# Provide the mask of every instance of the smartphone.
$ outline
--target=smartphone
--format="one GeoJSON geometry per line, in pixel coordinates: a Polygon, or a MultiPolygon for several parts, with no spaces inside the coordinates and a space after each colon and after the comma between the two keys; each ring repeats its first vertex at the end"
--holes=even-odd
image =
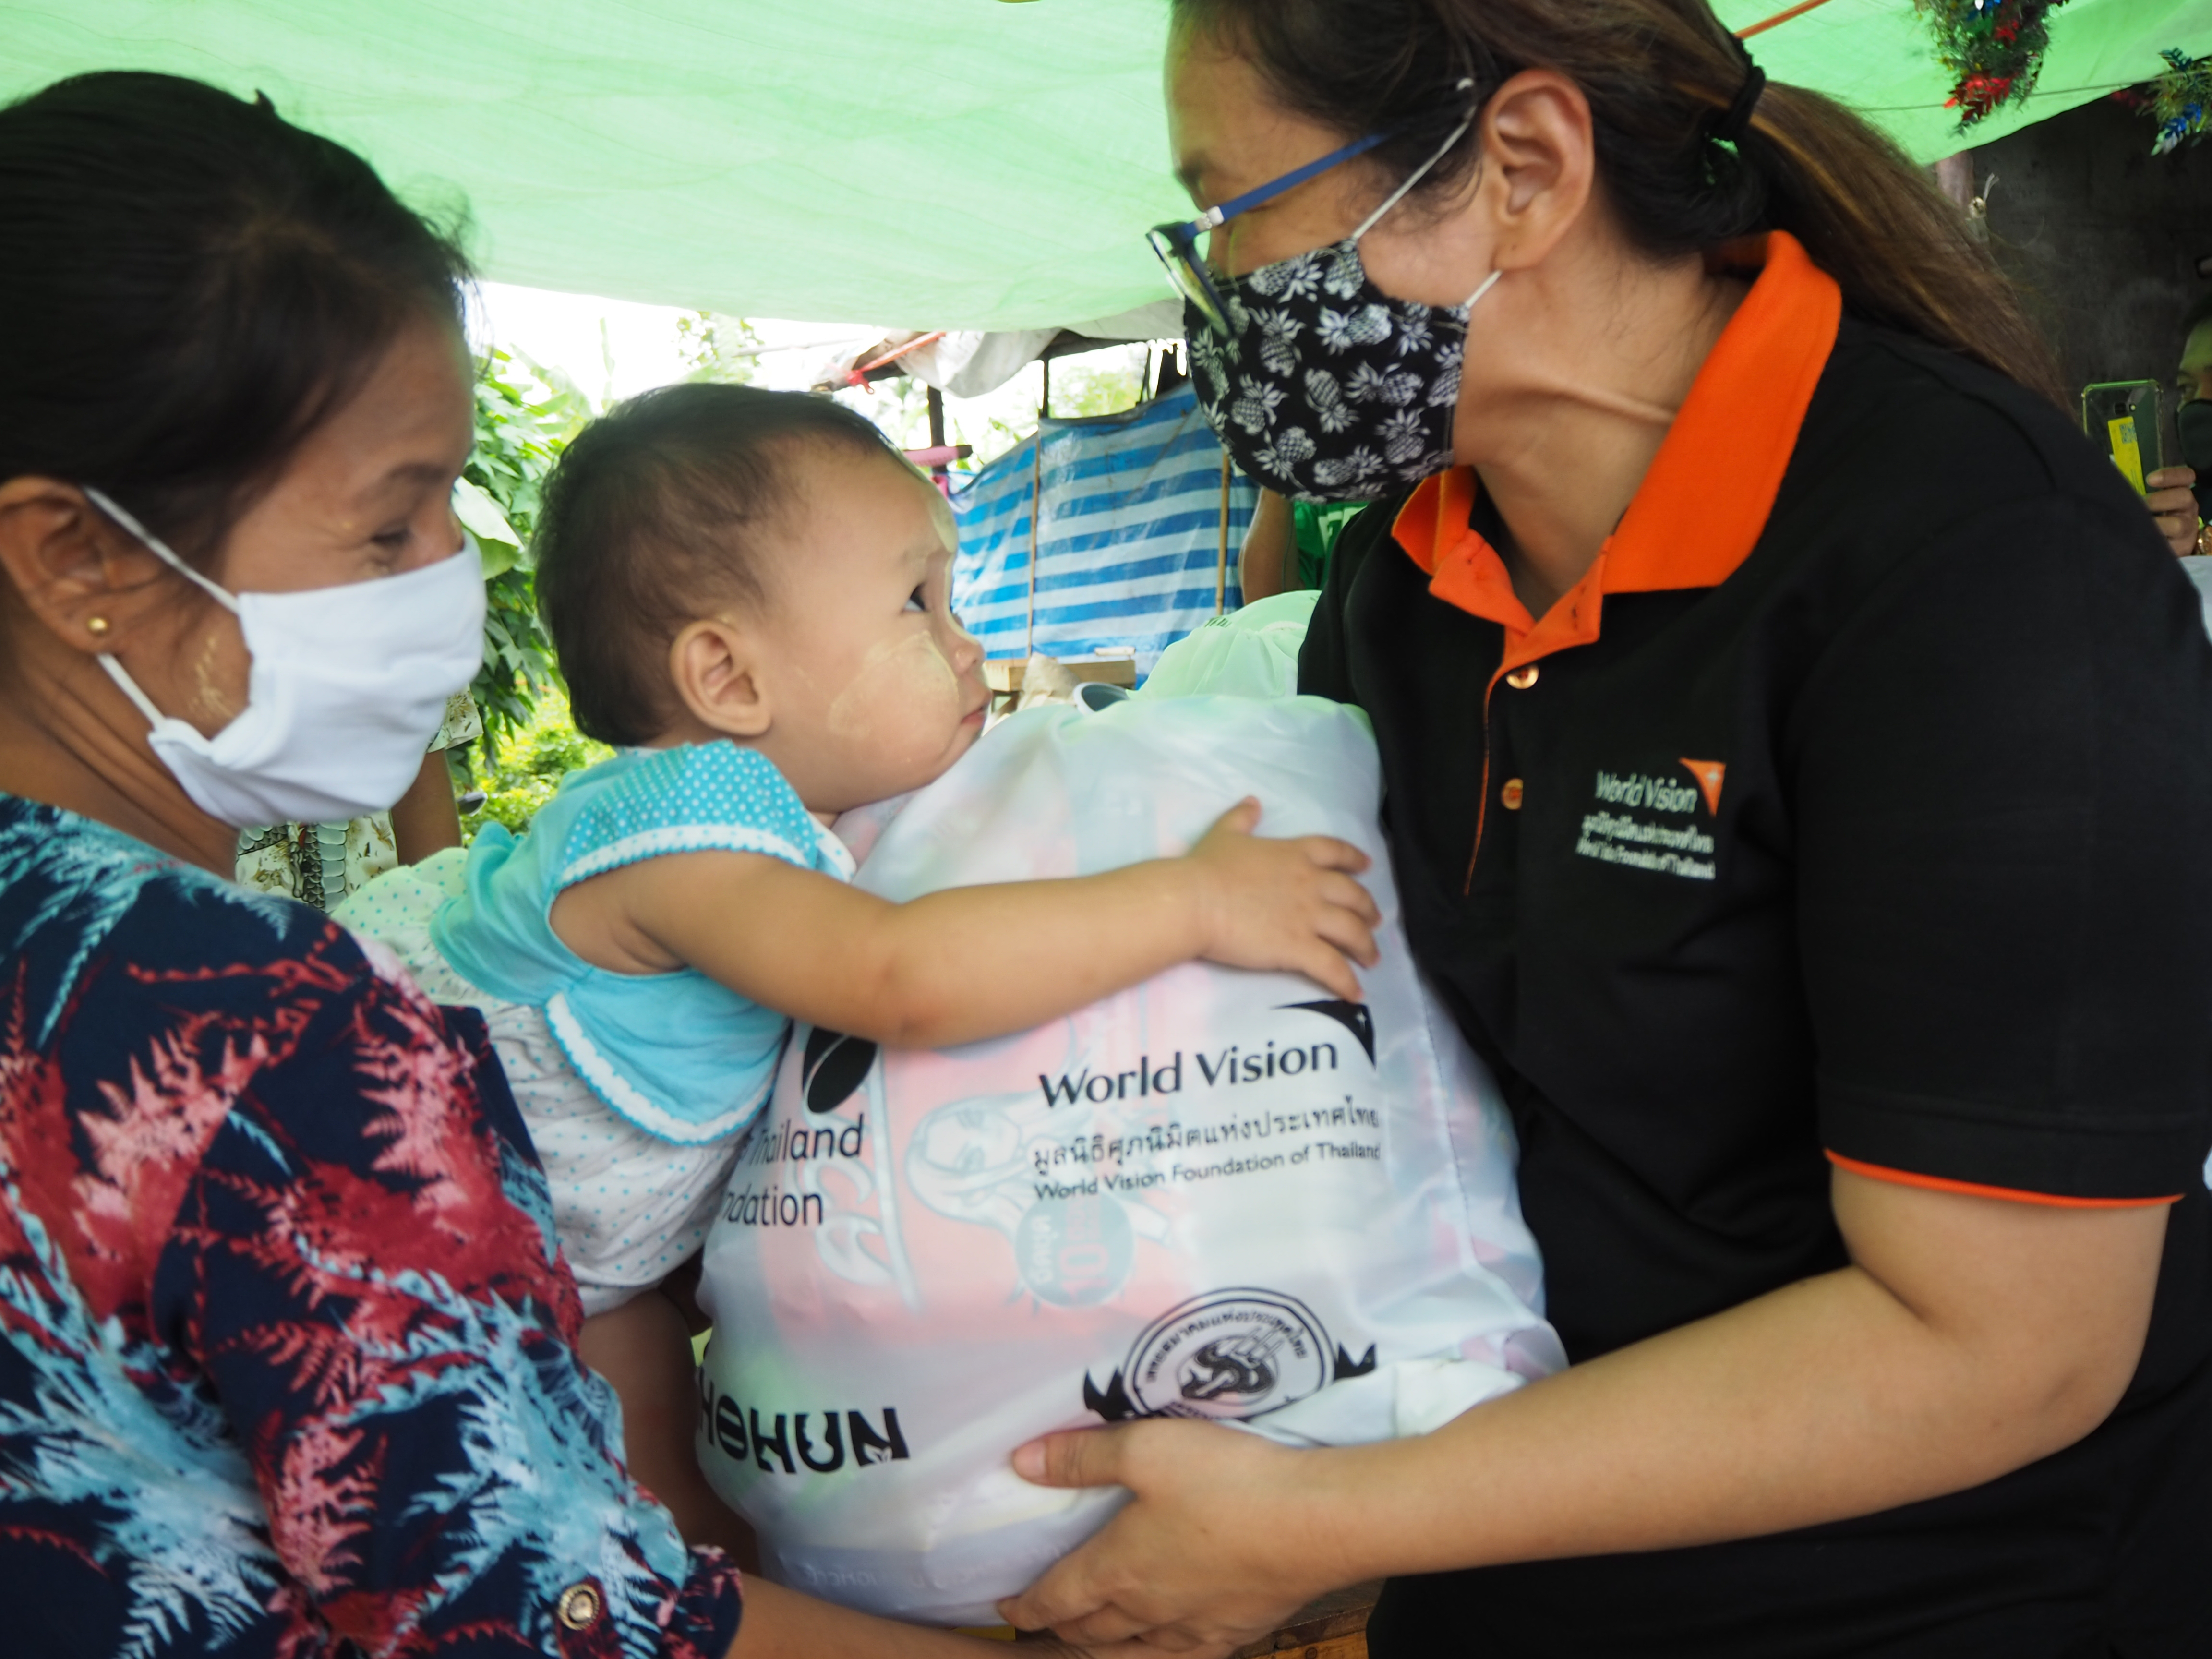
{"type": "Polygon", "coordinates": [[[2089,384],[2081,390],[2082,426],[2092,441],[2102,447],[2139,495],[2147,493],[2146,477],[2163,466],[2160,417],[2161,386],[2153,380],[2089,384]]]}

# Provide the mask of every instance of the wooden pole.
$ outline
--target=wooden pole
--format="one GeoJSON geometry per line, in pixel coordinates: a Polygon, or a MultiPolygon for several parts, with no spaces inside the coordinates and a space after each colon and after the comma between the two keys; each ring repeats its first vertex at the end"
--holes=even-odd
{"type": "Polygon", "coordinates": [[[1224,616],[1225,610],[1226,578],[1228,565],[1229,516],[1231,474],[1230,459],[1224,449],[1221,465],[1221,485],[1219,514],[1219,539],[1217,573],[1217,593],[1216,617],[1224,616]]]}
{"type": "MultiPolygon", "coordinates": [[[[927,387],[926,402],[930,447],[941,450],[947,447],[945,413],[942,392],[936,386],[927,387]]],[[[933,479],[941,493],[949,494],[949,470],[941,463],[932,468],[933,479]]]]}
{"type": "Polygon", "coordinates": [[[1035,615],[1039,551],[1039,522],[1041,516],[1041,463],[1043,431],[1041,419],[1033,443],[1033,463],[1029,553],[1028,592],[1028,611],[1024,659],[1034,653],[1035,615]]]}
{"type": "Polygon", "coordinates": [[[1795,4],[1782,11],[1737,31],[1739,40],[1747,40],[1826,3],[1828,0],[1801,0],[1800,3],[1795,4]]]}

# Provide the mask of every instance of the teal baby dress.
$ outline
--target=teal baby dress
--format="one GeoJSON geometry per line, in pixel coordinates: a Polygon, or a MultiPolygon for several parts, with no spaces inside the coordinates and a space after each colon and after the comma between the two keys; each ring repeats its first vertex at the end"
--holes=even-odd
{"type": "Polygon", "coordinates": [[[720,849],[760,854],[848,881],[854,863],[843,846],[814,821],[775,765],[756,751],[724,740],[665,749],[629,750],[568,778],[520,839],[495,824],[480,831],[467,856],[463,889],[438,909],[429,930],[439,953],[461,977],[492,997],[543,1009],[548,1025],[575,1072],[613,1112],[659,1139],[695,1146],[731,1135],[749,1123],[769,1091],[789,1021],[690,969],[645,975],[613,973],[581,960],[555,935],[548,918],[555,898],[568,886],[614,868],[675,853],[720,849]]]}

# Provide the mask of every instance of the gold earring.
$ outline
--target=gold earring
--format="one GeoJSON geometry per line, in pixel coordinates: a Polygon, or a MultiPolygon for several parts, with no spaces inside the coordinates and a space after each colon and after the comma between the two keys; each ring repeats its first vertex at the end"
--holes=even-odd
{"type": "Polygon", "coordinates": [[[85,625],[88,633],[95,638],[105,638],[111,631],[111,623],[105,617],[94,616],[87,619],[85,625]]]}

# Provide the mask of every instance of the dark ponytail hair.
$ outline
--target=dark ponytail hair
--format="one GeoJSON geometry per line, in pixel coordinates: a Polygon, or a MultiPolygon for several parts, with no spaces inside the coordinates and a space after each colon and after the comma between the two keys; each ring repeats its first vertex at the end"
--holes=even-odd
{"type": "Polygon", "coordinates": [[[400,204],[357,154],[283,121],[264,98],[251,104],[202,82],[160,74],[110,72],[65,79],[0,111],[0,480],[33,474],[101,488],[195,562],[204,562],[305,437],[358,389],[400,330],[419,318],[459,327],[470,266],[453,239],[400,204]]]}
{"type": "MultiPolygon", "coordinates": [[[[1724,145],[1712,135],[1747,78],[1747,56],[1703,0],[1172,0],[1177,38],[1205,38],[1249,60],[1282,105],[1349,137],[1413,120],[1371,155],[1401,177],[1432,152],[1470,106],[1457,82],[1470,78],[1478,101],[1517,71],[1543,66],[1571,77],[1589,99],[1601,187],[1633,245],[1656,259],[1702,253],[1759,229],[1787,230],[1838,283],[1851,312],[1957,351],[2063,403],[2050,349],[1956,206],[1891,141],[1832,100],[1798,86],[1768,82],[1741,138],[1724,145]]],[[[1440,162],[1417,192],[1436,200],[1467,179],[1478,150],[1470,138],[1440,162]]]]}

